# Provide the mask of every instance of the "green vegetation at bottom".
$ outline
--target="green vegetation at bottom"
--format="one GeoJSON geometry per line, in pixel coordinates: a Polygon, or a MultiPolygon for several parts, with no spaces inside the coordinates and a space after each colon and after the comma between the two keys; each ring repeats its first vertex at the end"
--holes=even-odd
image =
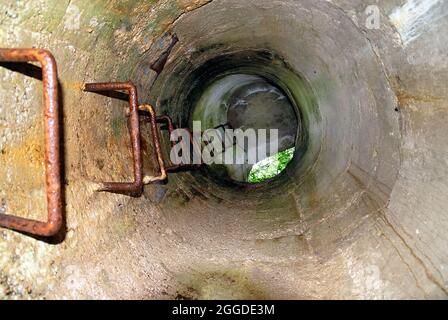
{"type": "Polygon", "coordinates": [[[248,183],[259,183],[270,179],[276,176],[281,173],[292,159],[294,155],[295,147],[287,150],[280,152],[270,157],[265,159],[254,165],[248,177],[248,183]]]}

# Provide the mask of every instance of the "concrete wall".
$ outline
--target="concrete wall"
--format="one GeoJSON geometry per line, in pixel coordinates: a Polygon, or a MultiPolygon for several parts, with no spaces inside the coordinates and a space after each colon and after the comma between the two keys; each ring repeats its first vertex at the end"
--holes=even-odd
{"type": "MultiPolygon", "coordinates": [[[[152,1],[109,1],[91,0],[0,1],[0,47],[44,47],[52,51],[57,60],[63,97],[66,230],[56,237],[45,241],[2,229],[0,233],[0,298],[229,298],[346,299],[447,298],[448,288],[448,151],[448,87],[448,3],[441,0],[365,1],[361,0],[303,1],[172,0],[152,1]],[[131,151],[124,102],[81,92],[82,82],[132,80],[140,89],[140,103],[150,102],[185,125],[189,110],[183,108],[185,85],[193,71],[217,55],[247,49],[267,49],[277,53],[307,84],[291,88],[305,109],[303,113],[309,120],[309,148],[304,158],[290,166],[287,173],[271,185],[252,190],[221,184],[208,176],[204,171],[171,175],[167,184],[148,186],[140,199],[94,191],[94,181],[122,181],[131,178],[131,151]],[[160,78],[152,85],[154,74],[148,67],[162,52],[169,32],[175,32],[180,40],[160,78]],[[365,10],[372,3],[378,6],[380,15],[379,30],[366,27],[369,16],[365,10]]],[[[41,82],[1,68],[0,145],[0,211],[32,218],[45,218],[41,82]]],[[[150,173],[157,167],[151,159],[152,147],[145,131],[144,144],[145,172],[150,173]]]]}

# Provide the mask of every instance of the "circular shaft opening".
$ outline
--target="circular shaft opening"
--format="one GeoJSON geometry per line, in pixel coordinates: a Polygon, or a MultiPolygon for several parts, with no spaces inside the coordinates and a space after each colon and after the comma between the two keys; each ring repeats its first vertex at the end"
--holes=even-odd
{"type": "Polygon", "coordinates": [[[261,76],[253,74],[235,73],[227,75],[220,76],[208,85],[201,96],[193,111],[193,121],[199,122],[204,133],[205,143],[203,158],[211,158],[207,163],[211,172],[218,177],[244,183],[260,183],[274,178],[284,171],[294,154],[296,138],[299,133],[299,122],[295,108],[283,90],[267,79],[261,76]]]}

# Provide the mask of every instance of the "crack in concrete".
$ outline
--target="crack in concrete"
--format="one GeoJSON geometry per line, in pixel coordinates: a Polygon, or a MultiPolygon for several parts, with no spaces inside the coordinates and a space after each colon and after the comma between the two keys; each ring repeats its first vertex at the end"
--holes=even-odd
{"type": "Polygon", "coordinates": [[[380,229],[381,234],[391,245],[392,246],[402,262],[405,264],[406,268],[407,268],[414,279],[415,283],[417,288],[421,290],[424,295],[425,298],[428,298],[426,291],[421,285],[416,274],[415,273],[412,269],[408,262],[407,263],[400,251],[390,238],[386,236],[386,234],[381,230],[380,229]]]}
{"type": "Polygon", "coordinates": [[[207,0],[207,1],[197,6],[192,8],[188,7],[181,13],[177,16],[169,26],[168,30],[169,30],[175,27],[177,23],[182,17],[188,13],[190,13],[206,6],[207,5],[211,4],[214,0],[207,0]]]}
{"type": "Polygon", "coordinates": [[[387,216],[386,212],[385,211],[382,217],[383,220],[391,229],[397,236],[417,262],[421,265],[428,279],[432,282],[442,291],[448,296],[448,290],[433,274],[428,268],[423,260],[415,253],[413,248],[409,245],[404,237],[400,234],[396,228],[390,221],[387,216]]]}

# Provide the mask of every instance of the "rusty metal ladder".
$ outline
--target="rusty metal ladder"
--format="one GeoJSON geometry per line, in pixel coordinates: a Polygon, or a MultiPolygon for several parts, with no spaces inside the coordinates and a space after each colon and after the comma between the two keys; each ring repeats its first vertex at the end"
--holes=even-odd
{"type": "MultiPolygon", "coordinates": [[[[0,214],[0,227],[23,232],[31,235],[47,237],[57,234],[61,230],[63,220],[62,207],[62,192],[63,184],[61,176],[60,140],[59,120],[60,113],[57,65],[53,55],[47,49],[0,49],[0,62],[8,62],[21,63],[35,61],[40,62],[42,69],[44,117],[46,185],[48,217],[46,222],[28,219],[6,214],[0,214]]],[[[129,113],[131,128],[131,136],[133,160],[134,181],[130,183],[112,182],[101,183],[97,191],[125,194],[133,196],[141,196],[144,185],[166,180],[168,172],[174,172],[181,169],[191,170],[199,167],[199,165],[182,164],[167,166],[163,156],[157,123],[166,123],[170,134],[175,130],[172,119],[167,115],[157,116],[154,108],[150,105],[139,105],[136,87],[131,82],[111,83],[93,83],[85,84],[83,90],[87,92],[118,91],[116,90],[127,91],[129,98],[129,113]],[[155,157],[158,163],[159,169],[158,175],[150,176],[143,176],[143,167],[140,137],[139,111],[149,113],[149,121],[155,152],[155,157]]],[[[190,131],[188,131],[190,135],[190,142],[195,145],[190,131]]]]}
{"type": "MultiPolygon", "coordinates": [[[[83,90],[87,92],[100,92],[121,90],[129,92],[129,113],[131,128],[131,138],[133,153],[134,181],[130,183],[108,182],[101,184],[97,191],[140,195],[144,186],[155,182],[167,180],[167,172],[173,172],[184,168],[193,169],[199,167],[196,165],[184,164],[167,166],[163,156],[158,128],[157,124],[163,122],[167,124],[170,135],[175,129],[172,119],[167,115],[157,116],[153,107],[148,104],[142,105],[138,105],[138,96],[136,87],[131,82],[117,83],[112,82],[108,83],[93,83],[85,84],[83,90]],[[155,155],[159,168],[159,174],[154,176],[143,176],[142,169],[143,167],[141,153],[140,137],[141,135],[140,130],[139,111],[146,112],[149,116],[149,123],[155,151],[155,155]]],[[[193,138],[190,131],[188,129],[191,144],[194,145],[193,138]]]]}

